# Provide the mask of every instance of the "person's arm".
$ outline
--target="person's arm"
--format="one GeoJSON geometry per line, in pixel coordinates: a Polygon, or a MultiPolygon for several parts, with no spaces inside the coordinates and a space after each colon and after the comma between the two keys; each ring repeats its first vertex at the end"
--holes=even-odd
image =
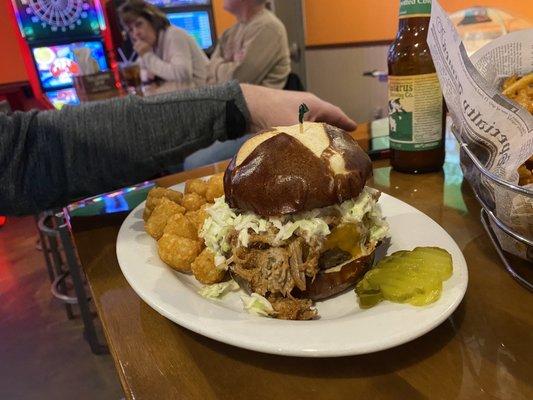
{"type": "Polygon", "coordinates": [[[216,73],[220,64],[227,62],[227,57],[224,53],[223,49],[224,49],[229,38],[232,32],[232,28],[226,30],[218,40],[214,50],[209,59],[207,67],[207,84],[216,84],[219,82],[216,73]]]}
{"type": "Polygon", "coordinates": [[[193,78],[193,69],[192,60],[187,41],[180,37],[179,40],[174,40],[170,43],[170,47],[167,49],[172,55],[170,62],[166,62],[157,56],[153,51],[149,51],[143,54],[141,57],[146,68],[150,73],[167,81],[176,81],[180,83],[187,84],[191,83],[193,78]]]}
{"type": "Polygon", "coordinates": [[[77,199],[109,191],[146,180],[180,162],[184,157],[216,140],[234,139],[244,134],[248,125],[251,132],[274,126],[294,124],[298,122],[298,110],[301,103],[306,103],[311,108],[305,119],[329,123],[346,130],[354,130],[357,125],[338,108],[310,93],[278,90],[257,86],[231,82],[226,85],[193,90],[148,98],[129,97],[110,101],[91,103],[77,107],[67,107],[60,111],[30,112],[7,115],[0,113],[0,215],[31,214],[46,209],[59,207],[77,199]]]}
{"type": "Polygon", "coordinates": [[[281,34],[271,27],[267,26],[263,26],[258,31],[251,34],[246,40],[244,44],[244,56],[241,60],[227,61],[218,59],[213,66],[212,70],[217,82],[224,82],[233,79],[243,83],[259,84],[270,70],[279,57],[282,46],[281,40],[286,40],[281,34]]]}
{"type": "Polygon", "coordinates": [[[226,61],[222,55],[221,44],[222,38],[221,38],[215,48],[215,49],[210,58],[207,67],[207,84],[215,84],[219,81],[216,73],[220,64],[224,63],[226,61]]]}
{"type": "Polygon", "coordinates": [[[218,140],[235,138],[245,133],[249,117],[248,110],[239,85],[233,82],[225,85],[148,98],[130,97],[102,102],[89,103],[78,107],[65,107],[62,111],[18,112],[10,115],[0,114],[0,215],[29,214],[45,209],[61,206],[76,199],[86,197],[143,181],[168,168],[176,165],[187,155],[218,140]]]}
{"type": "Polygon", "coordinates": [[[340,128],[349,132],[353,131],[357,128],[357,124],[351,119],[338,107],[321,99],[312,93],[286,90],[280,90],[266,87],[247,84],[241,84],[242,91],[244,95],[251,116],[250,127],[253,132],[258,131],[276,126],[290,126],[298,123],[299,119],[299,107],[303,102],[308,106],[309,111],[305,116],[305,120],[315,122],[323,122],[340,128]]]}

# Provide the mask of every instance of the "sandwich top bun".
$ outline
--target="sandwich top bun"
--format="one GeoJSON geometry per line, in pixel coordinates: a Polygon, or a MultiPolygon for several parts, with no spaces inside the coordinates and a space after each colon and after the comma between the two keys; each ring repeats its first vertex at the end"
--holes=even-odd
{"type": "Polygon", "coordinates": [[[264,131],[245,142],[230,163],[224,175],[224,187],[226,200],[230,207],[246,211],[252,211],[262,216],[274,216],[305,211],[337,204],[359,195],[372,171],[370,159],[349,134],[342,130],[323,123],[304,122],[302,126],[276,127],[270,130],[264,131]]]}

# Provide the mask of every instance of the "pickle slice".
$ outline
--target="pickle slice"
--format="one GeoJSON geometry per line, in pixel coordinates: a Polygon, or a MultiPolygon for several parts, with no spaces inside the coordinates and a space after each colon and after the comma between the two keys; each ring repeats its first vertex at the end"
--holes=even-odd
{"type": "Polygon", "coordinates": [[[387,300],[400,303],[407,303],[417,306],[427,305],[439,299],[442,289],[442,282],[450,277],[453,273],[452,256],[445,250],[435,247],[418,247],[411,251],[398,251],[380,261],[374,268],[366,273],[364,277],[356,286],[355,290],[358,296],[361,308],[370,308],[382,300],[387,300]]]}
{"type": "Polygon", "coordinates": [[[374,306],[383,300],[383,296],[381,292],[382,291],[377,290],[377,291],[370,292],[366,292],[364,293],[359,295],[359,303],[361,308],[370,308],[374,306]]]}

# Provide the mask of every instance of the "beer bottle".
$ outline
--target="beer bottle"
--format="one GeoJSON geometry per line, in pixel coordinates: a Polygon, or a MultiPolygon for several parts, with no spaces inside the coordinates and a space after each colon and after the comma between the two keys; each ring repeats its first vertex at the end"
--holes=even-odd
{"type": "Polygon", "coordinates": [[[426,41],[431,11],[431,0],[400,0],[399,29],[396,38],[389,48],[388,59],[389,88],[388,92],[389,106],[389,126],[391,153],[391,165],[397,171],[409,173],[421,173],[441,170],[444,160],[444,141],[445,117],[443,97],[430,51],[426,41]]]}

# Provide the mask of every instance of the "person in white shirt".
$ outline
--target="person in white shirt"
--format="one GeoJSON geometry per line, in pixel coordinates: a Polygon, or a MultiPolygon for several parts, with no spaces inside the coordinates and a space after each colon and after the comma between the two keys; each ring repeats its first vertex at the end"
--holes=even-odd
{"type": "Polygon", "coordinates": [[[171,25],[164,13],[156,7],[142,0],[129,0],[119,8],[119,16],[133,43],[133,47],[139,56],[141,70],[145,70],[150,80],[156,77],[166,81],[172,81],[178,83],[180,87],[189,88],[203,86],[206,82],[208,58],[195,41],[186,31],[171,25]]]}

